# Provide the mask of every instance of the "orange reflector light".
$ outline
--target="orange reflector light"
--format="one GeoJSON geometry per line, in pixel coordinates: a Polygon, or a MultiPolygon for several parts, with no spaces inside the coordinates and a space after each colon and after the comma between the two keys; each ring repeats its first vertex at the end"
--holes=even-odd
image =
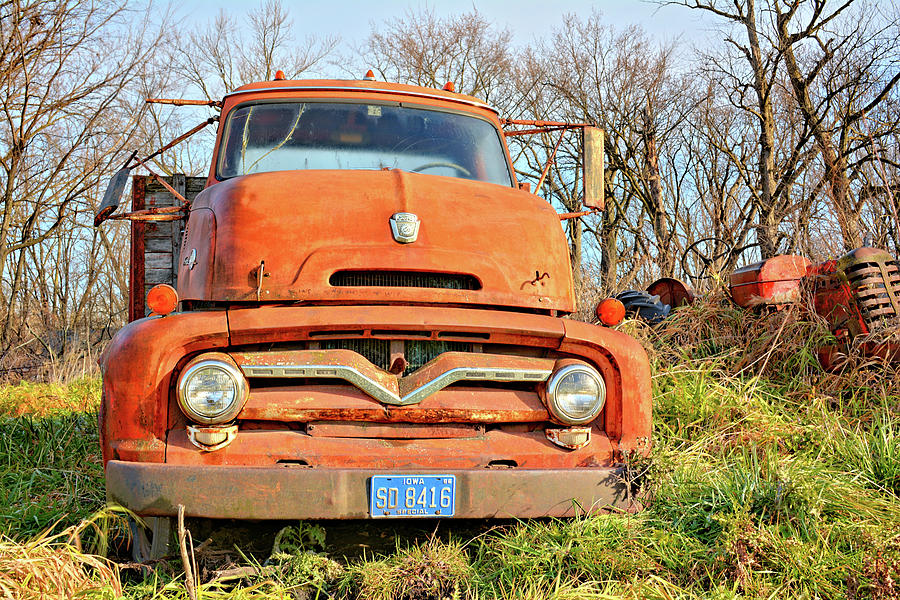
{"type": "Polygon", "coordinates": [[[443,90],[451,92],[455,92],[455,87],[454,82],[450,81],[444,84],[443,90]]]}
{"type": "Polygon", "coordinates": [[[364,77],[364,80],[370,81],[374,81],[375,79],[374,73],[371,69],[366,72],[366,73],[364,77]]]}
{"type": "Polygon", "coordinates": [[[150,289],[147,295],[146,302],[152,313],[159,315],[167,315],[175,310],[179,300],[175,289],[171,286],[167,284],[159,284],[150,289]]]}
{"type": "Polygon", "coordinates": [[[614,298],[607,298],[598,303],[595,311],[598,318],[602,324],[609,326],[615,326],[622,322],[625,316],[625,308],[622,302],[614,298]]]}
{"type": "Polygon", "coordinates": [[[281,70],[277,70],[275,74],[274,80],[278,81],[285,80],[285,75],[283,71],[281,70]]]}

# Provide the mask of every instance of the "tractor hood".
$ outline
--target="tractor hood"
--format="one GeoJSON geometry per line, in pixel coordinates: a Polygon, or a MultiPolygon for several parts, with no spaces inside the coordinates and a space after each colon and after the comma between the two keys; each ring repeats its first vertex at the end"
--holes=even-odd
{"type": "Polygon", "coordinates": [[[182,300],[367,304],[414,303],[497,306],[570,312],[575,308],[566,240],[556,213],[548,203],[529,193],[492,184],[397,170],[371,171],[307,171],[270,172],[233,178],[207,188],[194,200],[183,240],[178,277],[178,292],[182,300]]]}

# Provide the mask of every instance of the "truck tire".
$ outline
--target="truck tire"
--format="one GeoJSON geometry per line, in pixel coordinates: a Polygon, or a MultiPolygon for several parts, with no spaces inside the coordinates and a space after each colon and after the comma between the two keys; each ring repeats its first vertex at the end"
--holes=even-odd
{"type": "Polygon", "coordinates": [[[129,526],[131,530],[132,538],[131,552],[133,561],[140,564],[161,559],[171,554],[174,548],[173,532],[174,518],[168,517],[142,517],[146,527],[141,526],[133,519],[129,519],[129,526]]]}

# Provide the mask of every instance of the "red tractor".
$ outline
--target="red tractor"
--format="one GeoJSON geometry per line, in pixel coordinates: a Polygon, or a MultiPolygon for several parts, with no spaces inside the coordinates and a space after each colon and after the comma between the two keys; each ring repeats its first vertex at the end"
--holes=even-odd
{"type": "MultiPolygon", "coordinates": [[[[839,367],[851,344],[859,346],[865,356],[893,360],[900,358],[900,274],[897,261],[885,250],[862,246],[838,259],[815,264],[805,257],[794,255],[780,255],[739,268],[729,275],[729,290],[733,302],[741,308],[779,310],[795,303],[824,319],[838,343],[819,349],[820,362],[828,369],[839,367]]],[[[672,278],[663,278],[650,285],[646,291],[629,290],[616,297],[624,303],[626,314],[654,324],[667,318],[671,308],[693,302],[694,293],[686,283],[672,278]]],[[[682,267],[694,283],[709,280],[732,264],[751,246],[735,247],[718,238],[705,238],[689,246],[682,259],[682,267]]]]}
{"type": "Polygon", "coordinates": [[[839,354],[838,346],[848,346],[852,342],[860,343],[866,355],[894,359],[900,357],[900,342],[887,338],[900,327],[900,270],[896,261],[887,251],[863,246],[838,259],[812,264],[807,258],[791,255],[777,256],[736,270],[730,277],[730,288],[733,301],[743,308],[766,306],[779,308],[793,302],[800,302],[825,320],[838,341],[838,345],[820,349],[820,357],[826,369],[837,366],[839,354]]]}

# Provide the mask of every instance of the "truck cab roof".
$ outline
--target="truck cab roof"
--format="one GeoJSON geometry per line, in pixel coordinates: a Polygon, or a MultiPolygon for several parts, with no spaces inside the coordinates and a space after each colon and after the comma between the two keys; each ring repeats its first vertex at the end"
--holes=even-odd
{"type": "Polygon", "coordinates": [[[380,81],[327,79],[311,79],[309,80],[279,80],[259,82],[244,85],[225,95],[225,103],[242,102],[245,95],[252,94],[278,94],[286,92],[326,92],[330,95],[368,93],[395,95],[401,95],[406,97],[446,101],[465,106],[487,110],[496,115],[498,111],[483,101],[472,96],[440,89],[380,81]]]}

